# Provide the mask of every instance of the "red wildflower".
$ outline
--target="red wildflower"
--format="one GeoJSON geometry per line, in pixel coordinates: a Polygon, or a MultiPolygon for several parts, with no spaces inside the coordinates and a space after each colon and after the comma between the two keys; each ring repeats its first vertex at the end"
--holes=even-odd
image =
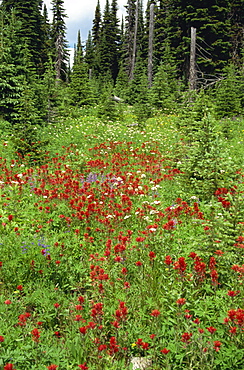
{"type": "Polygon", "coordinates": [[[17,288],[17,290],[22,291],[23,290],[23,286],[22,285],[18,285],[17,288]]]}
{"type": "Polygon", "coordinates": [[[105,350],[106,348],[107,350],[107,345],[106,344],[102,344],[98,346],[98,350],[101,351],[105,350]]]}
{"type": "Polygon", "coordinates": [[[13,219],[13,215],[9,215],[8,218],[9,221],[12,221],[13,219]]]}
{"type": "Polygon", "coordinates": [[[81,305],[76,305],[75,308],[77,310],[82,310],[83,308],[83,306],[81,305]]]}
{"type": "Polygon", "coordinates": [[[198,255],[194,252],[191,252],[189,255],[190,258],[195,259],[197,256],[198,255]]]}
{"type": "Polygon", "coordinates": [[[160,352],[166,355],[167,354],[171,351],[166,348],[165,348],[161,350],[160,351],[160,352]]]}
{"type": "Polygon", "coordinates": [[[4,342],[4,337],[2,336],[0,336],[0,342],[4,342]]]}
{"type": "Polygon", "coordinates": [[[231,327],[229,330],[230,333],[232,334],[236,334],[237,330],[237,327],[231,327]]]}
{"type": "Polygon", "coordinates": [[[184,298],[180,298],[175,302],[180,306],[181,306],[185,304],[186,303],[186,299],[184,298]]]}
{"type": "Polygon", "coordinates": [[[115,327],[116,329],[120,328],[119,322],[115,320],[116,321],[111,322],[111,325],[115,327]]]}
{"type": "Polygon", "coordinates": [[[239,289],[238,291],[228,291],[227,294],[228,296],[233,297],[234,297],[240,293],[239,289]]]}
{"type": "Polygon", "coordinates": [[[217,329],[212,326],[206,328],[212,335],[217,329]]]}
{"type": "Polygon", "coordinates": [[[212,281],[212,283],[214,286],[218,285],[218,274],[216,270],[212,270],[210,273],[212,281]]]}
{"type": "Polygon", "coordinates": [[[109,350],[109,355],[111,356],[115,353],[119,351],[119,346],[116,341],[116,338],[115,337],[111,337],[110,339],[109,350]]]}
{"type": "Polygon", "coordinates": [[[37,344],[39,341],[40,335],[40,331],[36,328],[35,328],[31,331],[33,342],[34,340],[37,344]]]}
{"type": "Polygon", "coordinates": [[[174,269],[179,270],[180,273],[183,274],[185,272],[187,265],[185,261],[185,258],[183,257],[179,257],[178,262],[177,260],[174,264],[174,269]]]}
{"type": "Polygon", "coordinates": [[[151,252],[150,250],[149,255],[151,262],[154,258],[155,260],[156,255],[152,250],[151,252]]]}
{"type": "Polygon", "coordinates": [[[214,270],[216,265],[216,261],[215,257],[210,257],[209,264],[209,268],[210,270],[214,270]]]}
{"type": "Polygon", "coordinates": [[[181,338],[182,342],[186,343],[190,343],[189,342],[192,336],[192,333],[188,333],[186,332],[182,334],[182,340],[181,338]]]}
{"type": "Polygon", "coordinates": [[[4,366],[4,370],[15,370],[17,369],[14,369],[14,365],[10,363],[8,363],[4,366]]]}
{"type": "Polygon", "coordinates": [[[142,262],[141,261],[137,261],[135,264],[137,265],[135,266],[141,266],[142,264],[142,262]]]}
{"type": "Polygon", "coordinates": [[[84,327],[80,327],[79,330],[81,334],[86,334],[87,328],[87,326],[82,326],[84,327]]]}
{"type": "Polygon", "coordinates": [[[77,299],[80,303],[80,304],[84,303],[85,300],[83,296],[79,296],[77,299]]]}
{"type": "Polygon", "coordinates": [[[220,256],[224,254],[225,253],[221,250],[217,250],[216,249],[215,254],[220,256]]]}
{"type": "Polygon", "coordinates": [[[215,351],[219,352],[218,351],[220,350],[220,346],[223,344],[219,341],[214,341],[214,347],[215,351]]]}
{"type": "Polygon", "coordinates": [[[149,348],[149,343],[145,342],[142,343],[142,347],[144,350],[148,350],[149,348]]]}
{"type": "Polygon", "coordinates": [[[125,275],[126,275],[128,271],[127,270],[124,266],[121,271],[122,274],[125,275]]]}
{"type": "Polygon", "coordinates": [[[78,365],[79,368],[83,370],[87,370],[88,368],[86,365],[86,361],[84,364],[78,365]]]}
{"type": "Polygon", "coordinates": [[[8,299],[7,301],[6,299],[4,303],[8,305],[12,303],[11,300],[8,299]]]}
{"type": "Polygon", "coordinates": [[[173,264],[173,261],[170,255],[167,255],[165,258],[164,263],[168,265],[173,264]]]}
{"type": "Polygon", "coordinates": [[[52,364],[48,366],[47,365],[48,370],[56,370],[58,367],[58,365],[52,364]]]}
{"type": "Polygon", "coordinates": [[[60,307],[60,304],[59,303],[55,303],[54,306],[56,308],[60,307]]]}
{"type": "Polygon", "coordinates": [[[154,317],[158,317],[160,315],[160,311],[156,309],[154,311],[153,309],[150,315],[154,317]]]}

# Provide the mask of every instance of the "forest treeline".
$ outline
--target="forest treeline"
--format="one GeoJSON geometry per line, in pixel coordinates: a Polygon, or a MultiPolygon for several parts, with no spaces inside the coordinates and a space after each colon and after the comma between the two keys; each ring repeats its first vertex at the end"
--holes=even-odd
{"type": "Polygon", "coordinates": [[[101,104],[100,114],[112,118],[115,103],[109,99],[113,94],[120,97],[123,102],[133,105],[138,115],[142,119],[151,115],[153,111],[160,109],[170,112],[185,104],[189,91],[191,28],[196,28],[195,77],[195,91],[191,91],[191,96],[203,90],[209,96],[218,116],[237,115],[243,111],[244,101],[244,0],[186,0],[149,0],[144,10],[141,0],[127,0],[125,18],[119,20],[117,0],[106,1],[105,9],[101,9],[99,1],[94,11],[94,19],[86,42],[82,43],[79,30],[77,34],[73,67],[69,66],[68,43],[66,39],[66,14],[63,0],[52,0],[52,19],[49,20],[46,6],[42,0],[2,0],[0,8],[0,117],[9,123],[16,132],[25,132],[25,137],[34,135],[33,126],[42,125],[53,120],[56,114],[62,112],[69,108],[101,104]]]}

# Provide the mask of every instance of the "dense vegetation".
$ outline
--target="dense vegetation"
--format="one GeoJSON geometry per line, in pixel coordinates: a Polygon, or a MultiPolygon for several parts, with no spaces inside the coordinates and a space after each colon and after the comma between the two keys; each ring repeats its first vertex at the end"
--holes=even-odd
{"type": "Polygon", "coordinates": [[[2,0],[0,11],[0,262],[0,370],[66,370],[70,369],[97,370],[145,369],[156,370],[243,370],[244,316],[243,302],[244,192],[244,136],[243,1],[200,2],[188,1],[149,1],[146,12],[142,11],[141,1],[128,0],[126,20],[120,23],[117,17],[117,1],[107,2],[102,15],[98,1],[92,29],[84,46],[78,32],[73,69],[68,66],[65,14],[62,0],[53,0],[53,21],[49,22],[46,8],[40,0],[2,0]],[[191,26],[197,27],[196,83],[194,89],[189,88],[189,69],[190,31],[191,26]],[[148,60],[149,26],[149,8],[154,8],[152,82],[148,60]]]}

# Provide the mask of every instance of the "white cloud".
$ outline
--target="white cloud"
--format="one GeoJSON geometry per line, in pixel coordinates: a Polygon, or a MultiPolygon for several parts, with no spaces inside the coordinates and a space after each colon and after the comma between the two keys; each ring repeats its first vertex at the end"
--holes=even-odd
{"type": "MultiPolygon", "coordinates": [[[[65,14],[69,17],[66,19],[67,31],[67,38],[71,46],[76,42],[78,30],[80,30],[83,41],[86,41],[88,32],[92,27],[92,20],[94,19],[96,4],[97,6],[97,0],[64,0],[64,4],[65,14]]],[[[122,18],[122,14],[125,14],[125,9],[124,5],[127,5],[127,0],[118,0],[118,18],[122,18]]],[[[46,5],[50,13],[52,8],[51,4],[51,0],[43,0],[46,5]]],[[[100,0],[100,4],[102,15],[107,0],[100,0]]],[[[143,0],[145,4],[146,4],[146,0],[143,0]]],[[[109,2],[111,5],[111,0],[109,2]]],[[[51,12],[50,16],[51,17],[51,12]]]]}

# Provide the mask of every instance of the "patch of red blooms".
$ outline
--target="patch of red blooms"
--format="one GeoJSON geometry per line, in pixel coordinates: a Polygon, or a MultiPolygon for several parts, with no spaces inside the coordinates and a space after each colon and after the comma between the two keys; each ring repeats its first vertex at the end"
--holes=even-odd
{"type": "Polygon", "coordinates": [[[228,311],[228,318],[226,318],[230,320],[239,326],[242,327],[244,326],[244,309],[241,309],[239,308],[235,310],[233,309],[228,311]]]}
{"type": "Polygon", "coordinates": [[[86,361],[84,364],[78,365],[79,368],[83,370],[88,370],[89,369],[87,365],[86,367],[86,361]]]}
{"type": "Polygon", "coordinates": [[[151,252],[150,250],[149,255],[151,261],[155,259],[156,258],[156,254],[152,251],[151,252]]]}
{"type": "Polygon", "coordinates": [[[192,333],[188,333],[186,332],[182,334],[182,338],[181,341],[188,344],[190,341],[193,334],[192,333]]]}
{"type": "Polygon", "coordinates": [[[150,315],[154,317],[158,317],[160,315],[160,311],[156,309],[152,310],[152,311],[150,315]]]}
{"type": "Polygon", "coordinates": [[[0,342],[4,342],[4,337],[2,336],[0,336],[0,342]]]}
{"type": "Polygon", "coordinates": [[[217,353],[219,351],[222,344],[220,341],[214,341],[214,349],[217,353]]]}
{"type": "Polygon", "coordinates": [[[236,291],[231,291],[230,289],[227,293],[227,295],[231,297],[235,297],[236,295],[240,294],[240,290],[236,291]]]}
{"type": "Polygon", "coordinates": [[[119,351],[119,345],[118,345],[115,337],[114,336],[110,338],[109,345],[109,350],[108,352],[110,356],[112,356],[117,352],[119,351]]]}
{"type": "Polygon", "coordinates": [[[18,325],[21,326],[25,326],[26,324],[27,319],[31,316],[31,314],[27,312],[23,314],[20,314],[18,317],[19,322],[18,320],[17,326],[18,325]]]}
{"type": "Polygon", "coordinates": [[[84,335],[85,335],[88,328],[87,326],[84,326],[79,328],[79,332],[84,335]]]}
{"type": "Polygon", "coordinates": [[[237,327],[231,327],[229,330],[230,333],[232,334],[236,334],[237,332],[237,327]]]}
{"type": "Polygon", "coordinates": [[[180,298],[175,302],[180,306],[181,306],[185,304],[186,303],[186,299],[184,298],[180,298]]]}
{"type": "Polygon", "coordinates": [[[119,308],[115,311],[115,315],[114,315],[115,317],[117,322],[125,321],[127,319],[128,311],[127,306],[126,308],[125,302],[121,301],[119,303],[119,308]]]}
{"type": "Polygon", "coordinates": [[[6,370],[17,370],[15,369],[14,369],[14,365],[11,363],[7,363],[4,367],[3,369],[6,370]]]}
{"type": "Polygon", "coordinates": [[[136,266],[142,266],[142,262],[140,261],[138,261],[134,264],[136,264],[136,266]]]}
{"type": "Polygon", "coordinates": [[[184,276],[185,271],[187,267],[187,265],[185,261],[185,258],[183,257],[179,257],[178,261],[175,262],[173,266],[173,268],[179,272],[181,276],[184,276]]]}
{"type": "Polygon", "coordinates": [[[217,329],[212,326],[206,328],[211,334],[215,333],[217,329]]]}
{"type": "Polygon", "coordinates": [[[40,331],[36,328],[34,328],[31,332],[33,341],[37,343],[39,342],[40,335],[40,331]]]}
{"type": "Polygon", "coordinates": [[[56,370],[58,367],[58,365],[52,364],[46,367],[48,368],[46,369],[51,370],[56,370]]]}
{"type": "Polygon", "coordinates": [[[167,255],[164,260],[164,262],[166,265],[170,265],[173,264],[173,261],[170,255],[167,255]]]}
{"type": "Polygon", "coordinates": [[[170,352],[170,350],[166,348],[162,348],[164,349],[160,350],[160,352],[166,355],[170,352]]]}

